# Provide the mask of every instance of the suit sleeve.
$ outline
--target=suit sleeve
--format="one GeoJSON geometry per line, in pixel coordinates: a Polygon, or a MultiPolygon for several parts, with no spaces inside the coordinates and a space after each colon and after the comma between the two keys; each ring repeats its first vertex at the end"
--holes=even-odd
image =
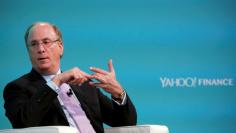
{"type": "Polygon", "coordinates": [[[13,128],[20,128],[27,127],[36,126],[40,125],[41,120],[52,106],[51,107],[53,100],[57,97],[57,93],[55,92],[51,89],[45,84],[37,85],[37,89],[30,85],[31,84],[25,85],[21,85],[25,83],[19,83],[11,82],[5,87],[3,96],[4,96],[5,103],[4,106],[6,111],[6,115],[12,124],[13,128]]]}
{"type": "Polygon", "coordinates": [[[102,118],[107,125],[114,127],[121,126],[125,126],[136,125],[137,123],[137,115],[136,110],[134,106],[127,93],[127,101],[125,105],[119,105],[105,96],[99,91],[98,96],[99,94],[101,112],[102,116],[102,118]]]}

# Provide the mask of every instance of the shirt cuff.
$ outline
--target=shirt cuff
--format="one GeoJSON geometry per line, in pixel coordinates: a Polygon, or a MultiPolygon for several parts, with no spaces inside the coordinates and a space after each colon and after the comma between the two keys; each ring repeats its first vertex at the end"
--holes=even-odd
{"type": "Polygon", "coordinates": [[[50,81],[46,81],[48,82],[46,83],[51,89],[57,93],[61,90],[60,89],[52,80],[48,80],[50,81]]]}
{"type": "Polygon", "coordinates": [[[112,99],[117,105],[122,106],[126,104],[127,102],[127,98],[126,93],[125,91],[124,96],[121,102],[116,100],[112,98],[112,99]]]}

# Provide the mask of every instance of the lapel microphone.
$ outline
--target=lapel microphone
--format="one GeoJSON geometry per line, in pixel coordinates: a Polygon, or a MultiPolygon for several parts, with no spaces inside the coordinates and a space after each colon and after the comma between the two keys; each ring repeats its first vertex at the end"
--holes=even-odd
{"type": "Polygon", "coordinates": [[[72,89],[70,89],[66,92],[69,97],[72,95],[73,95],[72,89]]]}

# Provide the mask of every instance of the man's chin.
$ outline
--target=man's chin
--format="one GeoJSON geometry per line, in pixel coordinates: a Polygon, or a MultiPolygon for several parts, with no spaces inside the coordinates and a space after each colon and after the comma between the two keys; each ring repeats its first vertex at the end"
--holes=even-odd
{"type": "Polygon", "coordinates": [[[41,66],[37,67],[38,71],[42,74],[49,74],[50,72],[50,67],[46,66],[41,66]]]}

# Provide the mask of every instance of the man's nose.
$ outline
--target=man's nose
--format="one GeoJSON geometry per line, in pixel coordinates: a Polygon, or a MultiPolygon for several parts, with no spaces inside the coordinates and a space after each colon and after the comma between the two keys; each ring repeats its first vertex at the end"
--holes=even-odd
{"type": "Polygon", "coordinates": [[[45,51],[45,46],[44,48],[43,43],[39,43],[38,46],[38,53],[44,53],[45,51]]]}

